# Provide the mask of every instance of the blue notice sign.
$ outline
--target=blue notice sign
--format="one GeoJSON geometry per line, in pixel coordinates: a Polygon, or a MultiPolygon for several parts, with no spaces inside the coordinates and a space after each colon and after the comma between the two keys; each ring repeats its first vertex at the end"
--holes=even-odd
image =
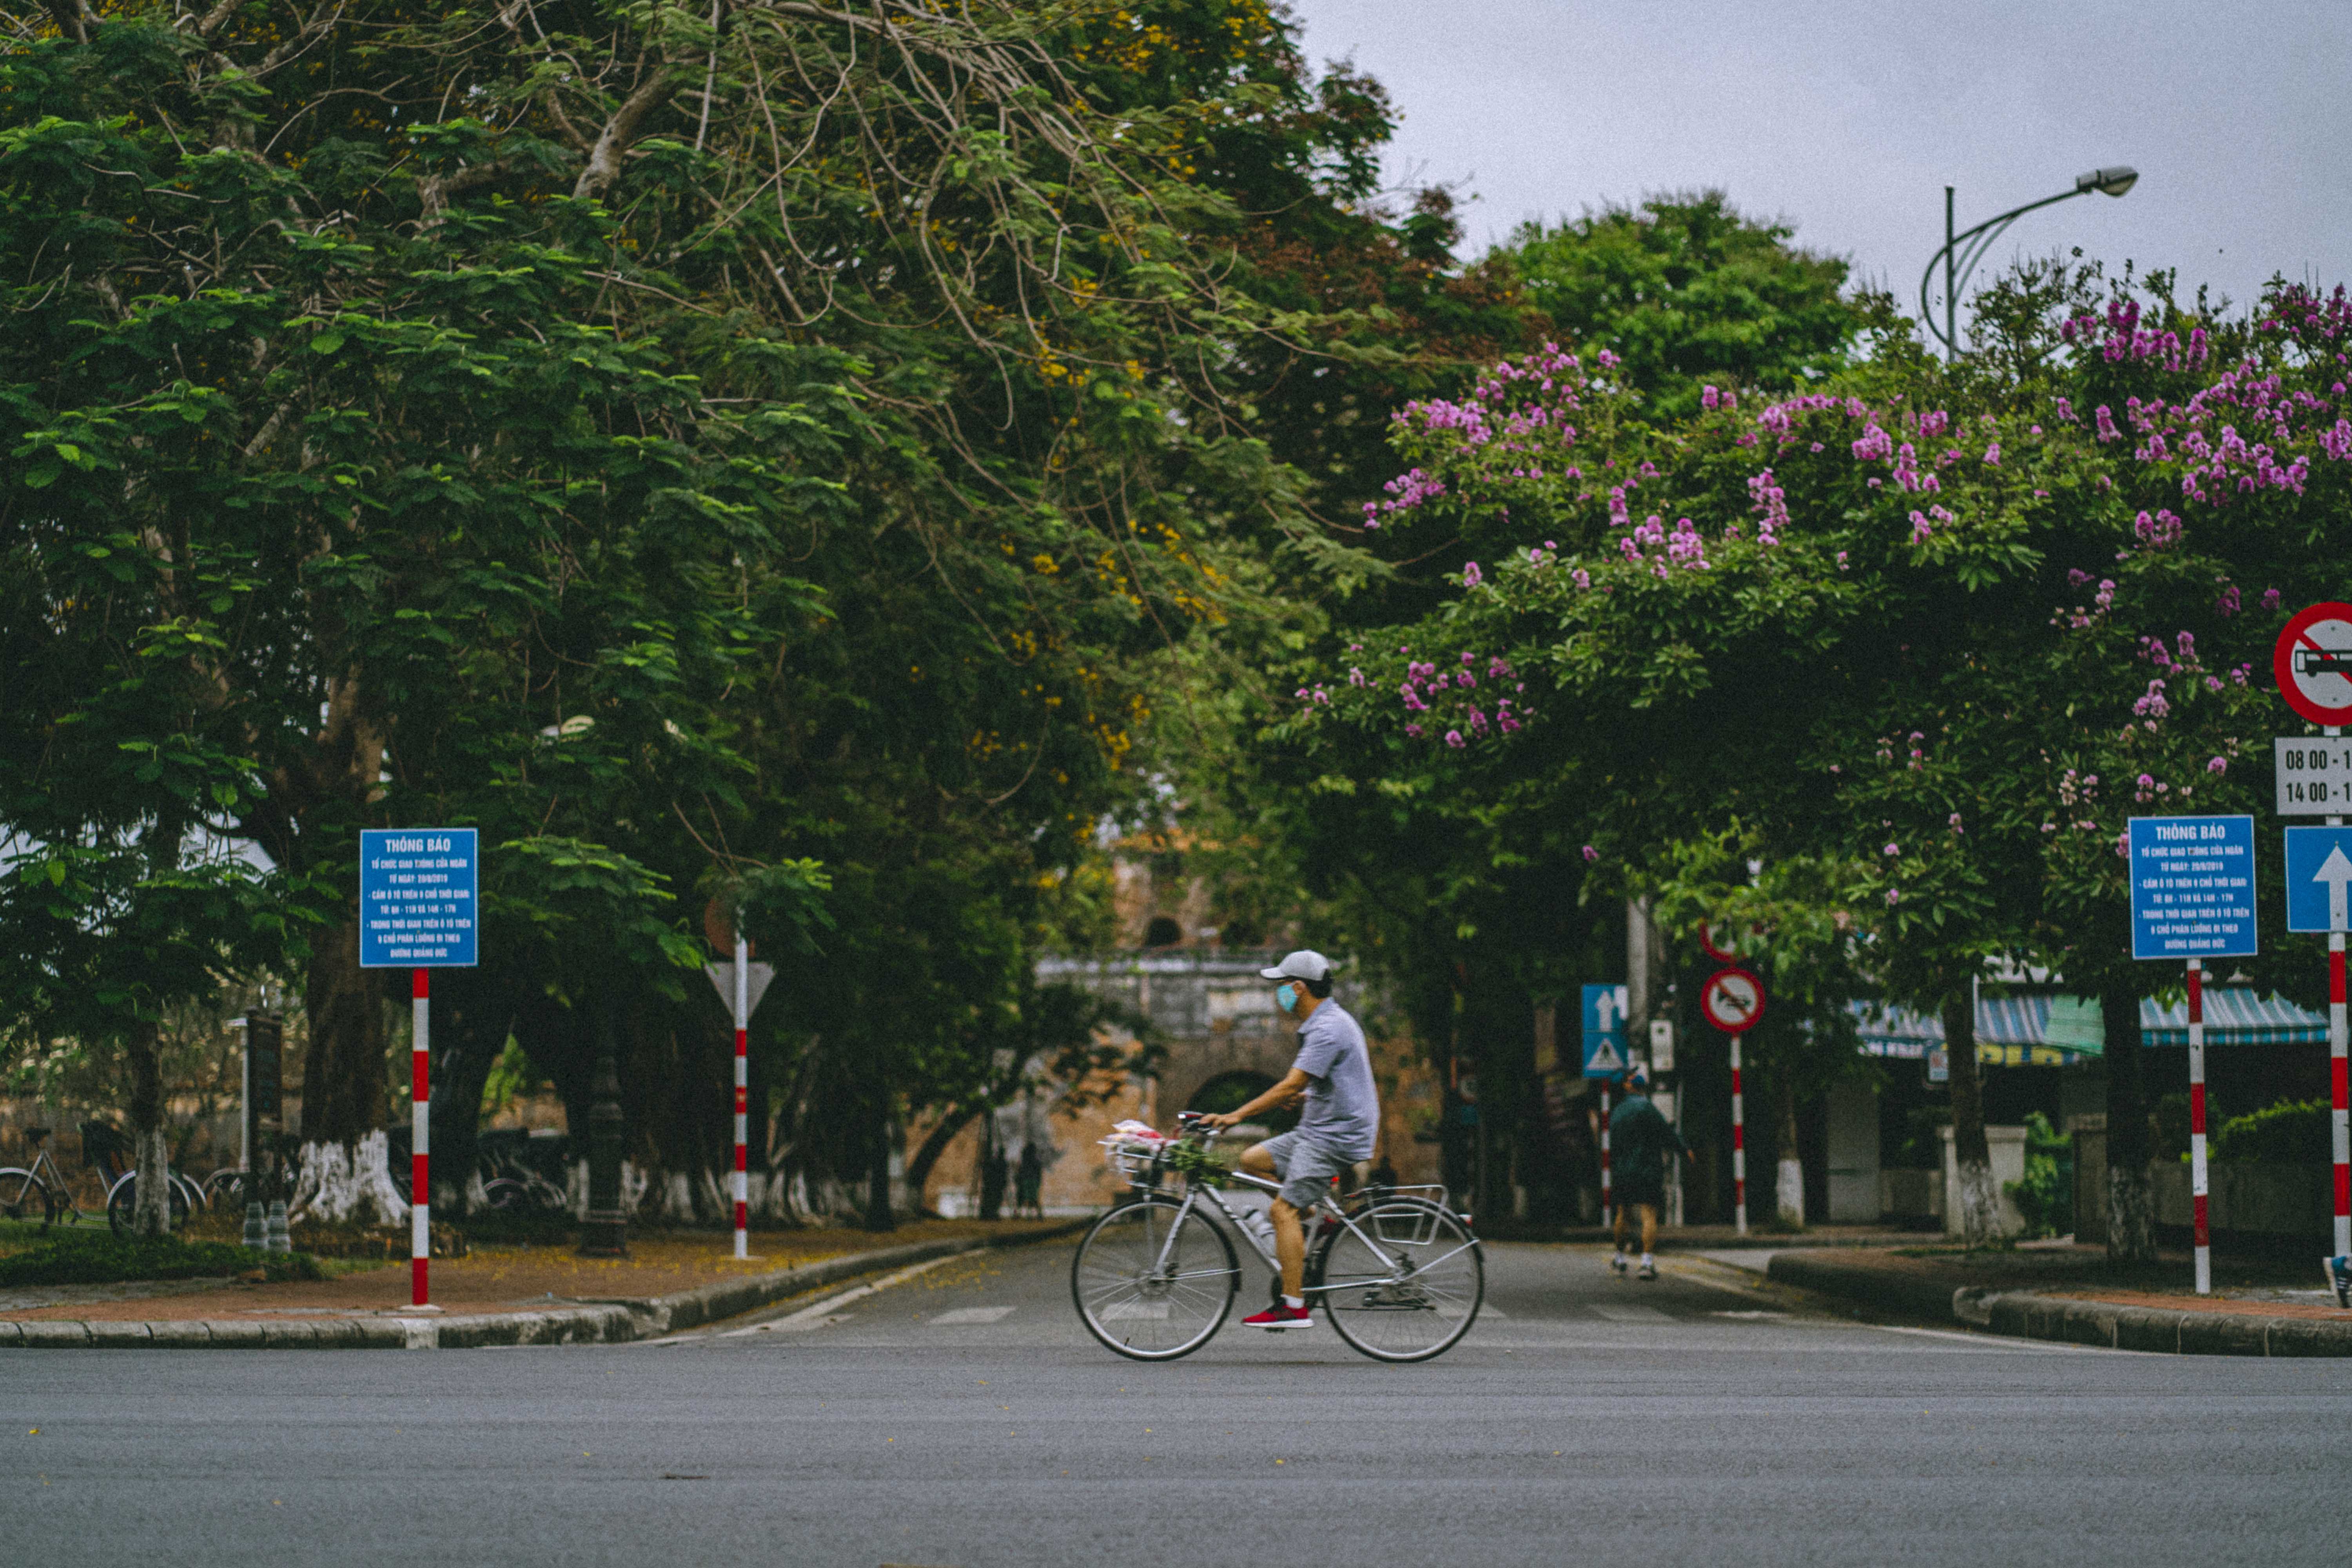
{"type": "Polygon", "coordinates": [[[363,967],[473,966],[478,963],[478,831],[471,828],[422,828],[403,830],[365,830],[361,835],[361,963],[363,967]]]}
{"type": "Polygon", "coordinates": [[[2290,826],[2285,829],[2285,874],[2288,930],[2293,932],[2324,932],[2347,931],[2347,883],[2352,883],[2352,826],[2290,826]]]}
{"type": "Polygon", "coordinates": [[[1587,984],[1582,988],[1582,1077],[1593,1079],[1613,1079],[1625,1074],[1628,1067],[1625,1041],[1628,989],[1625,985],[1587,984]]]}
{"type": "Polygon", "coordinates": [[[2131,818],[2128,826],[2134,957],[2142,960],[2252,956],[2257,951],[2252,822],[2251,816],[2131,818]]]}

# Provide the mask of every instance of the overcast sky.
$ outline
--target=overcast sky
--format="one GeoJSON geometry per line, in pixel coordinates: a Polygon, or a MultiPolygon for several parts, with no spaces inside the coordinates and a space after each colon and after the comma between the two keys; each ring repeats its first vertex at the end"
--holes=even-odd
{"type": "Polygon", "coordinates": [[[2346,135],[2352,68],[2352,5],[1983,0],[1936,8],[1822,0],[1736,5],[1688,0],[1295,0],[1311,61],[1349,58],[1387,85],[1403,117],[1387,169],[1393,184],[1450,183],[1477,198],[1464,214],[1472,255],[1526,220],[1665,191],[1719,185],[1743,211],[1790,220],[1801,245],[1843,257],[1912,309],[1922,268],[1941,242],[1943,186],[1957,185],[1960,227],[2063,188],[2094,166],[2126,163],[2141,171],[2139,185],[2119,201],[2093,194],[2024,217],[1985,266],[2074,246],[2113,265],[2169,266],[2245,303],[2273,272],[2326,285],[2352,280],[2352,149],[2346,135]]]}

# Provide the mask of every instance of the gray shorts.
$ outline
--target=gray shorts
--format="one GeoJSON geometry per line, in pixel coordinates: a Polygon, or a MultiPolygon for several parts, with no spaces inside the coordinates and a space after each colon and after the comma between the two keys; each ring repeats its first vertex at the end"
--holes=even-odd
{"type": "Polygon", "coordinates": [[[1264,1144],[1282,1182],[1279,1196],[1296,1210],[1305,1213],[1332,1192],[1331,1180],[1348,1172],[1354,1163],[1325,1143],[1295,1130],[1266,1141],[1264,1144]]]}

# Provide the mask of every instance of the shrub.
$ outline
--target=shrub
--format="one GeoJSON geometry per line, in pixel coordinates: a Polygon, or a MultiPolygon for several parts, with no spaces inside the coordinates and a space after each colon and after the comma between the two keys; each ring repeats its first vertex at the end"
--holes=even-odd
{"type": "Polygon", "coordinates": [[[216,1242],[186,1242],[172,1237],[158,1240],[118,1239],[105,1231],[84,1235],[62,1234],[37,1247],[0,1258],[0,1289],[40,1285],[70,1285],[249,1275],[258,1271],[268,1280],[315,1279],[325,1277],[315,1258],[305,1253],[269,1253],[216,1242]]]}
{"type": "Polygon", "coordinates": [[[2211,1157],[2218,1161],[2327,1165],[2332,1160],[2330,1109],[2326,1102],[2282,1100],[2267,1108],[2223,1121],[2212,1140],[2211,1157]]]}
{"type": "Polygon", "coordinates": [[[2067,1234],[2073,1230],[2073,1153],[2071,1138],[2055,1132],[2046,1116],[2037,1111],[2028,1113],[2023,1121],[2028,1133],[2023,1180],[2004,1184],[2004,1191],[2018,1208],[2032,1236],[2044,1237],[2067,1234]]]}

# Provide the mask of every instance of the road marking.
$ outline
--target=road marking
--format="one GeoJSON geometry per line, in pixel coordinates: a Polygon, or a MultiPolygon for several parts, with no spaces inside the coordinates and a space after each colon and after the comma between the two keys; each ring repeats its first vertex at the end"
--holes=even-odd
{"type": "Polygon", "coordinates": [[[1670,1323],[1676,1321],[1667,1314],[1653,1307],[1633,1305],[1596,1305],[1591,1309],[1595,1313],[1609,1321],[1626,1323],[1670,1323]]]}
{"type": "Polygon", "coordinates": [[[1015,1310],[1013,1305],[954,1309],[928,1320],[932,1326],[948,1326],[990,1324],[1002,1321],[1015,1310]]]}
{"type": "Polygon", "coordinates": [[[827,1326],[833,1315],[845,1306],[899,1284],[965,1255],[952,1254],[921,1262],[824,1299],[773,1321],[726,1331],[698,1331],[636,1342],[640,1347],[667,1346],[709,1342],[716,1340],[763,1333],[804,1331],[827,1326]]]}
{"type": "Polygon", "coordinates": [[[2102,1354],[2102,1348],[2017,1339],[2007,1336],[1998,1336],[1885,1324],[1857,1324],[1881,1332],[1962,1342],[1981,1350],[1990,1349],[2013,1350],[2056,1353],[2102,1354]]]}
{"type": "Polygon", "coordinates": [[[1130,1301],[1110,1304],[1097,1315],[1100,1321],[1165,1321],[1170,1316],[1169,1303],[1165,1301],[1130,1301]]]}

